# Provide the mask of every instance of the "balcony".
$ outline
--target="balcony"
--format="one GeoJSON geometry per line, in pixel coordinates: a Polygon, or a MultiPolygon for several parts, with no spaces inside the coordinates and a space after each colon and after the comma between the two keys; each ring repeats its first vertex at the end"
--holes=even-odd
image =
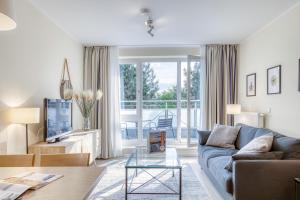
{"type": "MultiPolygon", "coordinates": [[[[182,139],[184,140],[188,138],[187,117],[187,100],[175,101],[177,100],[145,100],[141,102],[142,111],[140,112],[137,111],[137,101],[121,101],[121,128],[122,136],[123,140],[136,140],[138,137],[138,124],[139,118],[137,113],[141,113],[142,117],[141,116],[142,122],[141,129],[143,133],[143,139],[147,138],[149,131],[157,129],[158,119],[172,119],[171,127],[166,128],[167,138],[170,139],[182,139]]],[[[196,140],[197,136],[197,130],[200,126],[200,100],[191,100],[190,113],[191,140],[196,140]]]]}

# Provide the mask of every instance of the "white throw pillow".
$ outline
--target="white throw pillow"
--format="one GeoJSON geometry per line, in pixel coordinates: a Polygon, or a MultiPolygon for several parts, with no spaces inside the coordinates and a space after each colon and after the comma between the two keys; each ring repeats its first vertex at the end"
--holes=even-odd
{"type": "Polygon", "coordinates": [[[273,137],[274,137],[272,133],[271,132],[267,134],[259,137],[255,138],[246,145],[239,150],[237,154],[246,153],[262,153],[269,152],[271,149],[273,141],[273,137]]]}
{"type": "Polygon", "coordinates": [[[209,137],[207,141],[206,145],[219,147],[228,148],[235,148],[235,146],[234,144],[238,134],[240,127],[236,127],[223,125],[216,124],[209,137]]]}

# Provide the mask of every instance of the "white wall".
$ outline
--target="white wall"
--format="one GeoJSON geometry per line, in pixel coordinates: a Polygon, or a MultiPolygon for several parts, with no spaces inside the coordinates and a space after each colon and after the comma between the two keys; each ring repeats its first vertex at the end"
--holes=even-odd
{"type": "MultiPolygon", "coordinates": [[[[21,125],[12,125],[4,122],[5,117],[2,113],[10,107],[40,107],[42,112],[40,116],[43,121],[43,100],[45,97],[50,98],[60,98],[59,93],[59,86],[63,63],[65,56],[69,61],[70,71],[73,84],[77,89],[81,89],[82,82],[83,49],[81,44],[72,39],[54,24],[46,17],[37,11],[28,0],[16,0],[17,29],[6,32],[0,32],[0,108],[2,120],[0,120],[0,152],[17,153],[25,153],[25,128],[21,125]]],[[[43,131],[42,128],[37,136],[38,129],[43,127],[43,122],[38,125],[30,125],[29,143],[31,144],[43,139],[43,131]]],[[[81,117],[75,105],[75,110],[73,118],[74,128],[81,127],[81,117]]]]}
{"type": "Polygon", "coordinates": [[[122,58],[133,57],[137,58],[142,57],[185,57],[188,55],[200,55],[200,46],[179,47],[136,47],[132,46],[134,47],[120,47],[119,50],[119,56],[122,58]]]}
{"type": "Polygon", "coordinates": [[[266,122],[266,127],[279,131],[284,134],[300,138],[300,126],[299,122],[300,116],[300,92],[298,92],[298,59],[300,59],[300,3],[285,13],[263,29],[240,44],[240,60],[239,83],[239,99],[244,109],[244,110],[251,111],[268,112],[269,107],[272,111],[267,115],[266,122]],[[267,95],[267,68],[277,65],[282,65],[282,93],[277,95],[267,95]],[[252,73],[257,73],[257,93],[256,97],[246,97],[246,75],[252,73]]]}

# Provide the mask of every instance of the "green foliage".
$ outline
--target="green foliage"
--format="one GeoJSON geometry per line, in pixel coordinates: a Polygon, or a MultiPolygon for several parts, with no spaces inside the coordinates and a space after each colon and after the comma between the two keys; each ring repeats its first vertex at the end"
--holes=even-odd
{"type": "Polygon", "coordinates": [[[158,94],[158,99],[163,100],[176,100],[177,98],[177,94],[176,90],[177,92],[176,86],[171,86],[171,88],[169,88],[166,90],[165,90],[158,94]]]}
{"type": "Polygon", "coordinates": [[[120,72],[121,90],[121,99],[123,100],[132,101],[136,100],[136,68],[134,65],[130,64],[123,64],[121,65],[120,66],[120,72]]]}
{"type": "MultiPolygon", "coordinates": [[[[191,76],[191,99],[194,100],[199,100],[200,98],[200,64],[201,63],[197,62],[194,64],[194,68],[192,68],[190,72],[191,76]]],[[[182,88],[182,99],[187,99],[187,87],[188,89],[187,80],[187,71],[188,70],[184,69],[184,73],[185,79],[184,84],[184,88],[182,88]]]]}
{"type": "MultiPolygon", "coordinates": [[[[177,89],[174,85],[167,89],[159,93],[159,81],[156,76],[154,70],[150,67],[150,63],[144,63],[142,67],[142,73],[143,95],[143,100],[177,100],[177,89]]],[[[127,101],[136,101],[136,66],[131,64],[120,64],[121,84],[121,99],[127,101]]],[[[191,70],[191,99],[196,100],[200,99],[200,63],[196,62],[193,66],[191,70]]],[[[181,77],[185,80],[183,88],[181,90],[181,98],[186,101],[187,97],[187,87],[188,89],[187,80],[187,71],[188,70],[184,69],[184,77],[181,77]]],[[[169,108],[176,108],[176,102],[169,102],[168,105],[169,108]]],[[[135,102],[131,103],[126,103],[125,107],[130,107],[130,106],[135,108],[135,102]]],[[[160,107],[164,105],[158,106],[160,107]]]]}
{"type": "Polygon", "coordinates": [[[157,97],[157,93],[159,90],[159,82],[156,78],[156,76],[153,69],[151,68],[149,63],[144,63],[142,67],[142,71],[143,89],[143,99],[145,100],[149,100],[156,99],[157,97]]]}

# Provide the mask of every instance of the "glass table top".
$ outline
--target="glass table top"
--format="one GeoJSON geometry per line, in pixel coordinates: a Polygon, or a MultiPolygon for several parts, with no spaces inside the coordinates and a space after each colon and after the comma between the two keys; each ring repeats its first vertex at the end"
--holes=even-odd
{"type": "Polygon", "coordinates": [[[125,166],[127,168],[167,168],[165,169],[172,168],[181,168],[180,160],[179,160],[176,149],[174,148],[166,148],[165,152],[152,153],[148,153],[148,151],[146,147],[136,147],[135,152],[131,154],[125,166]]]}

